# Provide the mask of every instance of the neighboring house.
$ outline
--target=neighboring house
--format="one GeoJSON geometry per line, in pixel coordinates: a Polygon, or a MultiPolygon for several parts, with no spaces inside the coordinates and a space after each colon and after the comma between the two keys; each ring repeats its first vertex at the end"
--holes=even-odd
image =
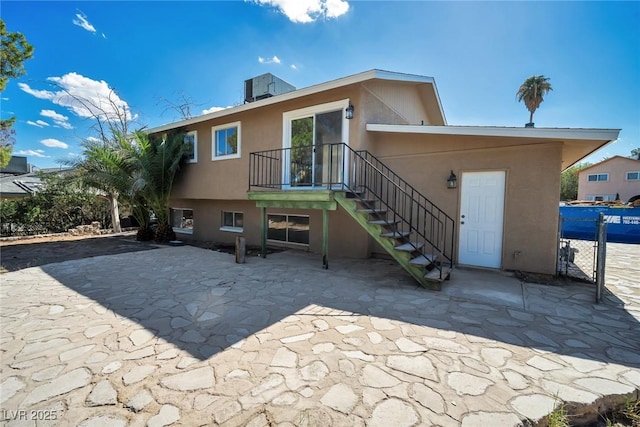
{"type": "Polygon", "coordinates": [[[32,170],[31,165],[27,162],[27,158],[23,156],[11,156],[9,163],[5,166],[0,168],[0,200],[9,199],[20,198],[29,196],[41,186],[40,180],[32,170]]]}
{"type": "Polygon", "coordinates": [[[195,149],[190,163],[180,172],[173,187],[171,218],[179,238],[231,243],[241,234],[249,245],[279,244],[322,254],[325,268],[330,257],[366,258],[378,254],[390,255],[424,286],[438,288],[454,264],[555,274],[557,254],[558,205],[561,171],[618,137],[619,129],[526,128],[447,125],[434,78],[373,70],[274,96],[149,130],[157,135],[184,127],[189,133],[186,139],[195,149]]]}
{"type": "Polygon", "coordinates": [[[578,200],[589,201],[612,201],[619,200],[623,202],[631,202],[640,199],[640,159],[636,159],[620,156],[615,156],[585,168],[579,172],[578,193],[578,200]]]}
{"type": "Polygon", "coordinates": [[[0,177],[0,198],[1,200],[21,198],[30,196],[42,186],[40,179],[35,173],[28,173],[30,174],[16,175],[8,175],[0,177]]]}
{"type": "Polygon", "coordinates": [[[3,176],[0,176],[0,200],[14,199],[27,197],[42,188],[43,184],[40,178],[41,174],[60,173],[66,173],[72,171],[74,168],[67,168],[63,169],[57,168],[47,168],[43,169],[40,169],[36,172],[25,173],[19,175],[7,174],[3,176]]]}

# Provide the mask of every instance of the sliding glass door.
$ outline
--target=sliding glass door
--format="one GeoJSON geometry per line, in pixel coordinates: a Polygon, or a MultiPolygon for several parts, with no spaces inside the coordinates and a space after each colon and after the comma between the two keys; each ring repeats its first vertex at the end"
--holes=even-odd
{"type": "Polygon", "coordinates": [[[293,187],[323,187],[341,182],[344,171],[344,167],[342,163],[343,151],[341,147],[329,145],[346,142],[344,124],[344,115],[342,106],[329,111],[311,112],[286,119],[284,125],[288,127],[285,138],[285,147],[290,147],[288,171],[288,177],[284,178],[293,187]]]}

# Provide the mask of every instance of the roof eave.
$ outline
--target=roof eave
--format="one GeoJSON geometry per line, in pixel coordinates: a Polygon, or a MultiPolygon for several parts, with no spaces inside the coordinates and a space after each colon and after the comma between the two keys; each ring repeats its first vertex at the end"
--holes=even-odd
{"type": "Polygon", "coordinates": [[[572,139],[579,140],[583,139],[592,140],[613,141],[617,139],[621,129],[599,129],[565,128],[535,128],[468,126],[437,126],[403,125],[373,124],[366,124],[367,131],[376,132],[451,135],[484,136],[495,137],[509,137],[547,139],[572,139]]]}
{"type": "Polygon", "coordinates": [[[156,133],[190,125],[221,117],[246,111],[306,96],[374,79],[419,83],[425,83],[432,84],[434,89],[440,111],[446,124],[440,98],[433,77],[424,76],[394,72],[376,69],[375,69],[299,89],[272,97],[206,114],[192,118],[170,123],[156,127],[147,130],[147,133],[156,133]]]}
{"type": "Polygon", "coordinates": [[[624,159],[637,162],[640,162],[640,159],[636,159],[627,157],[620,155],[614,155],[599,162],[595,163],[580,170],[580,173],[594,167],[618,158],[624,159]]]}

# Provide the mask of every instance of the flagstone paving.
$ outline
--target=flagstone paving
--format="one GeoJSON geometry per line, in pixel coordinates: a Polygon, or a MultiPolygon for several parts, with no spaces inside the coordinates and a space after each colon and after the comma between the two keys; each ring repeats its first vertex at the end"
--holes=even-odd
{"type": "MultiPolygon", "coordinates": [[[[6,425],[113,426],[219,425],[228,426],[395,426],[438,425],[443,426],[514,425],[546,415],[561,401],[591,404],[608,395],[629,395],[640,390],[640,268],[637,261],[608,266],[608,285],[612,291],[601,305],[593,305],[593,289],[586,286],[555,287],[523,283],[499,273],[493,276],[522,290],[521,303],[469,299],[420,289],[388,260],[332,260],[330,270],[323,270],[318,256],[287,251],[235,265],[232,255],[186,246],[68,261],[10,272],[0,276],[0,417],[6,425]]],[[[639,249],[609,246],[624,259],[640,259],[639,249]]],[[[459,286],[454,277],[445,287],[459,286]]]]}

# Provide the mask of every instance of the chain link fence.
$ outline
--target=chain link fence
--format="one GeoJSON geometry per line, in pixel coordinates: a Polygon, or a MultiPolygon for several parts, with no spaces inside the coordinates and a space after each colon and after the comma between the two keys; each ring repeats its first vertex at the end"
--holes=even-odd
{"type": "Polygon", "coordinates": [[[596,275],[595,263],[595,258],[597,250],[597,242],[588,240],[568,239],[561,237],[559,245],[559,258],[558,273],[562,276],[570,277],[574,279],[591,283],[595,283],[596,275]]]}
{"type": "Polygon", "coordinates": [[[559,242],[557,270],[559,275],[586,282],[596,284],[596,302],[600,302],[602,289],[604,282],[604,273],[606,253],[606,222],[602,214],[597,218],[570,218],[560,215],[559,230],[559,242]]]}

